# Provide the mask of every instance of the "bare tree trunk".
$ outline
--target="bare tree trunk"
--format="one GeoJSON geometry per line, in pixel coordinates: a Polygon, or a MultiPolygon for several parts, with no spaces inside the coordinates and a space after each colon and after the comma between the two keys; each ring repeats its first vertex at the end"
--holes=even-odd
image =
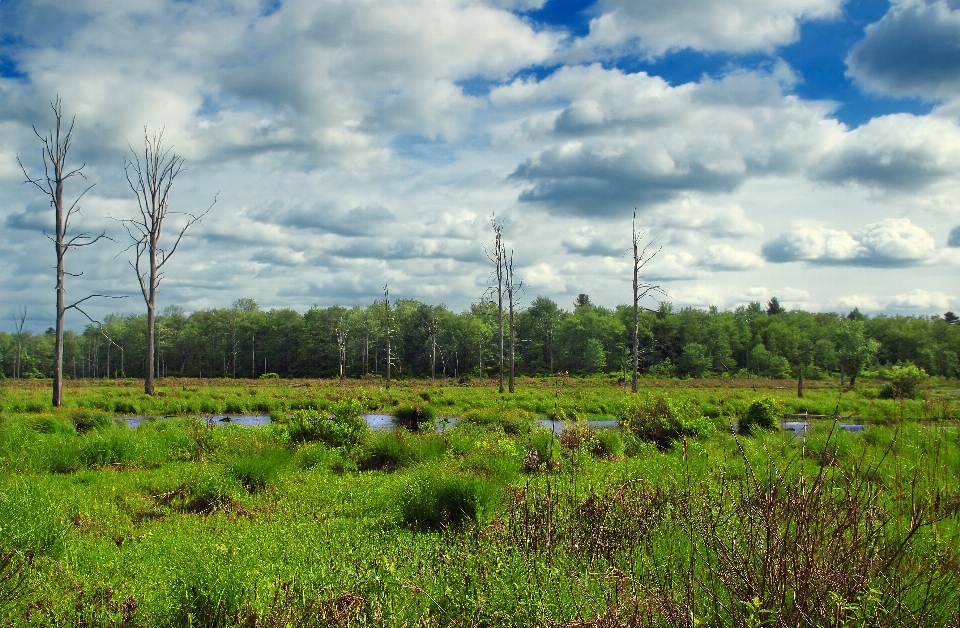
{"type": "Polygon", "coordinates": [[[21,376],[22,350],[23,336],[23,329],[25,325],[25,321],[27,316],[27,306],[25,306],[20,309],[18,316],[14,318],[14,322],[17,332],[17,354],[14,371],[14,379],[19,380],[21,376]]]}
{"type": "Polygon", "coordinates": [[[156,298],[159,284],[163,278],[162,269],[175,252],[189,227],[198,222],[209,212],[216,200],[202,213],[198,215],[182,213],[188,218],[169,251],[161,248],[160,241],[165,221],[169,214],[170,192],[175,181],[184,168],[184,159],[168,148],[164,148],[162,131],[150,137],[144,128],[144,139],[143,162],[131,147],[133,158],[125,163],[126,178],[138,201],[139,217],[122,221],[132,241],[130,248],[135,249],[134,261],[130,262],[136,273],[147,308],[146,366],[144,390],[147,395],[155,394],[155,346],[156,298]],[[146,272],[142,271],[143,258],[146,254],[148,268],[146,272]]]}
{"type": "Polygon", "coordinates": [[[491,222],[495,233],[494,250],[492,257],[488,254],[488,256],[495,265],[494,275],[497,282],[495,290],[497,295],[498,311],[499,363],[499,393],[504,393],[504,343],[503,320],[503,301],[504,279],[505,253],[502,238],[503,225],[495,220],[495,216],[491,216],[491,222]]]}
{"type": "Polygon", "coordinates": [[[660,286],[649,283],[641,282],[640,272],[643,267],[661,251],[660,247],[648,256],[647,251],[656,239],[646,244],[641,249],[641,243],[646,232],[636,232],[636,212],[635,210],[632,225],[633,278],[632,284],[633,290],[633,311],[634,315],[633,328],[633,352],[631,389],[634,394],[638,391],[639,347],[639,307],[640,300],[652,292],[664,293],[660,286]]]}
{"type": "Polygon", "coordinates": [[[798,365],[798,385],[797,394],[798,398],[803,398],[803,382],[802,363],[798,365]]]}
{"type": "Polygon", "coordinates": [[[515,387],[515,288],[522,289],[522,281],[520,286],[515,286],[514,279],[513,250],[508,257],[504,257],[506,287],[508,295],[509,309],[509,393],[515,393],[515,387]]]}
{"type": "Polygon", "coordinates": [[[56,270],[56,317],[52,396],[52,405],[59,408],[63,403],[63,339],[65,312],[70,309],[76,309],[93,321],[78,305],[91,298],[104,295],[90,295],[67,306],[65,298],[65,256],[71,248],[91,245],[105,237],[105,232],[93,238],[84,233],[71,237],[67,236],[71,217],[80,211],[79,202],[92,185],[88,186],[68,208],[64,208],[63,196],[65,182],[73,176],[85,177],[82,172],[83,166],[73,169],[67,168],[66,161],[72,139],[75,117],[64,134],[62,105],[59,96],[51,105],[55,119],[55,129],[46,135],[42,135],[33,127],[35,133],[43,145],[44,175],[38,178],[30,177],[18,156],[18,162],[28,182],[40,189],[50,200],[55,212],[55,235],[53,239],[57,259],[56,270]]]}
{"type": "Polygon", "coordinates": [[[391,371],[391,350],[390,346],[391,332],[390,309],[389,291],[388,284],[384,285],[385,302],[384,300],[385,308],[386,340],[386,388],[390,389],[391,371]]]}
{"type": "Polygon", "coordinates": [[[435,317],[430,324],[431,346],[431,379],[435,381],[436,344],[436,338],[438,327],[438,323],[435,317]]]}

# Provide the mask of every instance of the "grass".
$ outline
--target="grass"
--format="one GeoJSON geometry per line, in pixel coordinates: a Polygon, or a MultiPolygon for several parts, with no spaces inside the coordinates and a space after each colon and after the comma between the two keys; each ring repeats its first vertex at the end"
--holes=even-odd
{"type": "Polygon", "coordinates": [[[612,384],[587,380],[521,381],[516,395],[502,397],[485,388],[401,381],[389,390],[346,384],[263,380],[259,382],[164,382],[156,399],[142,399],[133,384],[69,387],[66,410],[43,407],[32,385],[2,389],[0,420],[0,625],[118,626],[598,626],[758,625],[956,625],[960,600],[960,433],[948,387],[902,404],[823,387],[800,399],[772,386],[667,383],[635,399],[612,384]],[[324,438],[296,438],[296,419],[259,428],[213,428],[190,416],[146,423],[134,430],[99,422],[82,430],[74,419],[78,410],[110,413],[126,402],[165,415],[165,408],[241,404],[281,416],[306,410],[313,422],[342,420],[343,430],[314,426],[324,438]],[[864,432],[847,433],[818,422],[803,440],[768,429],[737,437],[724,428],[762,394],[780,399],[788,412],[800,405],[850,413],[872,406],[878,417],[864,432]],[[368,434],[353,431],[355,412],[415,406],[466,419],[441,433],[400,430],[368,434]],[[592,429],[581,421],[558,435],[534,422],[559,408],[568,418],[618,414],[625,403],[632,416],[666,423],[667,437],[649,426],[624,430],[592,429]]]}

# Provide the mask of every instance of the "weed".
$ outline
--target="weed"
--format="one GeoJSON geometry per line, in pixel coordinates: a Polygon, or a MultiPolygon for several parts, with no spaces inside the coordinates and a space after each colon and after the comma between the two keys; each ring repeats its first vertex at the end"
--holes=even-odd
{"type": "Polygon", "coordinates": [[[484,524],[491,518],[501,498],[501,489],[490,480],[460,473],[444,472],[440,469],[434,469],[432,473],[428,471],[417,474],[405,487],[399,498],[400,511],[404,523],[411,528],[426,530],[437,530],[449,527],[456,528],[468,522],[484,524]]]}
{"type": "Polygon", "coordinates": [[[419,404],[414,404],[409,406],[402,406],[394,410],[393,415],[395,425],[413,431],[419,431],[427,427],[432,428],[434,421],[434,412],[430,407],[419,404]]]}
{"type": "Polygon", "coordinates": [[[763,429],[771,429],[778,426],[784,409],[784,401],[770,395],[760,395],[752,400],[745,413],[740,419],[738,428],[741,434],[750,433],[754,426],[763,429]]]}

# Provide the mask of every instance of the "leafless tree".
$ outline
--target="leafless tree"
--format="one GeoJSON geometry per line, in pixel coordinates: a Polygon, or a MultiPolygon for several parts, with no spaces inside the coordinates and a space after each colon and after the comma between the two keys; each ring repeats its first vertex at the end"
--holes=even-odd
{"type": "Polygon", "coordinates": [[[341,316],[338,322],[335,332],[339,358],[339,380],[342,386],[346,359],[346,345],[348,330],[346,323],[343,316],[341,316]]]}
{"type": "Polygon", "coordinates": [[[65,270],[65,258],[70,249],[91,245],[106,237],[105,231],[94,237],[84,232],[72,236],[68,235],[71,219],[80,214],[79,200],[92,188],[93,184],[84,189],[68,207],[64,207],[64,188],[67,181],[74,177],[86,178],[82,172],[84,165],[74,169],[67,166],[67,156],[72,143],[75,118],[71,120],[69,127],[64,127],[61,99],[58,98],[50,104],[55,120],[55,128],[44,136],[33,126],[33,130],[42,143],[43,175],[35,177],[29,175],[18,155],[18,162],[28,183],[33,184],[48,197],[55,213],[55,236],[45,235],[54,242],[57,262],[56,267],[56,315],[52,403],[55,408],[63,405],[63,339],[65,312],[74,308],[95,323],[79,306],[87,300],[107,295],[92,294],[66,305],[65,275],[79,276],[83,273],[70,273],[65,270]]]}
{"type": "Polygon", "coordinates": [[[511,249],[509,256],[504,256],[504,282],[508,297],[509,311],[509,392],[514,394],[515,390],[515,294],[523,289],[522,280],[519,284],[515,284],[514,275],[513,250],[511,249]]]}
{"type": "Polygon", "coordinates": [[[384,316],[386,343],[386,388],[390,389],[391,369],[392,360],[390,343],[391,335],[391,313],[388,283],[385,283],[384,290],[385,297],[384,302],[384,316]]]}
{"type": "Polygon", "coordinates": [[[633,215],[632,230],[633,276],[633,308],[634,312],[633,335],[632,392],[636,393],[638,389],[639,343],[639,316],[640,300],[654,292],[664,294],[662,288],[658,285],[642,281],[640,273],[643,267],[659,253],[662,246],[648,255],[648,250],[655,244],[656,238],[644,244],[645,231],[638,232],[636,228],[636,210],[633,215]]]}
{"type": "Polygon", "coordinates": [[[503,223],[496,220],[494,215],[491,215],[491,222],[494,232],[494,245],[493,252],[487,251],[487,258],[494,263],[494,270],[491,274],[491,278],[495,278],[497,286],[491,286],[488,291],[496,294],[498,306],[499,370],[499,393],[504,393],[504,341],[503,318],[503,300],[506,254],[503,242],[503,223]]]}
{"type": "Polygon", "coordinates": [[[23,343],[25,321],[27,316],[27,307],[23,306],[19,310],[17,315],[11,315],[17,332],[17,353],[14,371],[14,378],[19,381],[21,374],[22,343],[23,343]]]}
{"type": "Polygon", "coordinates": [[[188,213],[170,211],[170,192],[176,179],[185,170],[183,158],[163,145],[163,132],[155,133],[151,138],[145,127],[142,159],[131,146],[132,159],[126,160],[125,171],[127,180],[138,201],[139,217],[122,221],[133,243],[128,247],[134,249],[134,260],[130,262],[136,273],[143,297],[147,307],[146,365],[144,393],[151,395],[155,393],[154,372],[154,341],[156,317],[156,297],[159,284],[163,277],[163,268],[175,252],[188,229],[202,219],[216,203],[216,198],[206,210],[196,215],[188,213]],[[186,216],[186,221],[173,242],[173,246],[168,250],[162,247],[160,242],[166,217],[175,214],[186,216]]]}
{"type": "Polygon", "coordinates": [[[428,329],[431,342],[431,379],[435,380],[435,374],[436,352],[437,348],[436,339],[438,331],[438,321],[436,317],[434,317],[430,320],[428,329]]]}

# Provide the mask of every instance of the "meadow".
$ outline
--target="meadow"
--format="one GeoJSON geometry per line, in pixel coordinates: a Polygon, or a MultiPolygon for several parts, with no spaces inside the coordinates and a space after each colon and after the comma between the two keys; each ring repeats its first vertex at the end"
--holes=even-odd
{"type": "Polygon", "coordinates": [[[644,380],[637,396],[613,377],[520,379],[516,394],[499,395],[490,381],[398,380],[387,390],[381,380],[159,380],[156,397],[142,395],[142,380],[67,382],[64,408],[50,408],[47,382],[3,382],[0,400],[0,624],[14,626],[731,626],[960,626],[960,437],[956,380],[934,380],[914,399],[880,399],[881,382],[864,382],[852,392],[825,381],[813,382],[798,399],[795,384],[782,380],[644,380]],[[862,432],[844,432],[831,420],[815,420],[803,439],[775,427],[780,415],[808,413],[866,424],[862,432]],[[203,415],[270,414],[273,422],[260,428],[212,427],[203,415]],[[371,433],[361,417],[370,412],[394,414],[402,428],[371,433]],[[166,417],[131,429],[113,419],[132,415],[166,417]],[[460,420],[440,433],[427,428],[439,416],[460,420]],[[559,433],[536,424],[546,416],[567,421],[559,433]],[[619,420],[622,429],[593,429],[588,420],[619,420]]]}

